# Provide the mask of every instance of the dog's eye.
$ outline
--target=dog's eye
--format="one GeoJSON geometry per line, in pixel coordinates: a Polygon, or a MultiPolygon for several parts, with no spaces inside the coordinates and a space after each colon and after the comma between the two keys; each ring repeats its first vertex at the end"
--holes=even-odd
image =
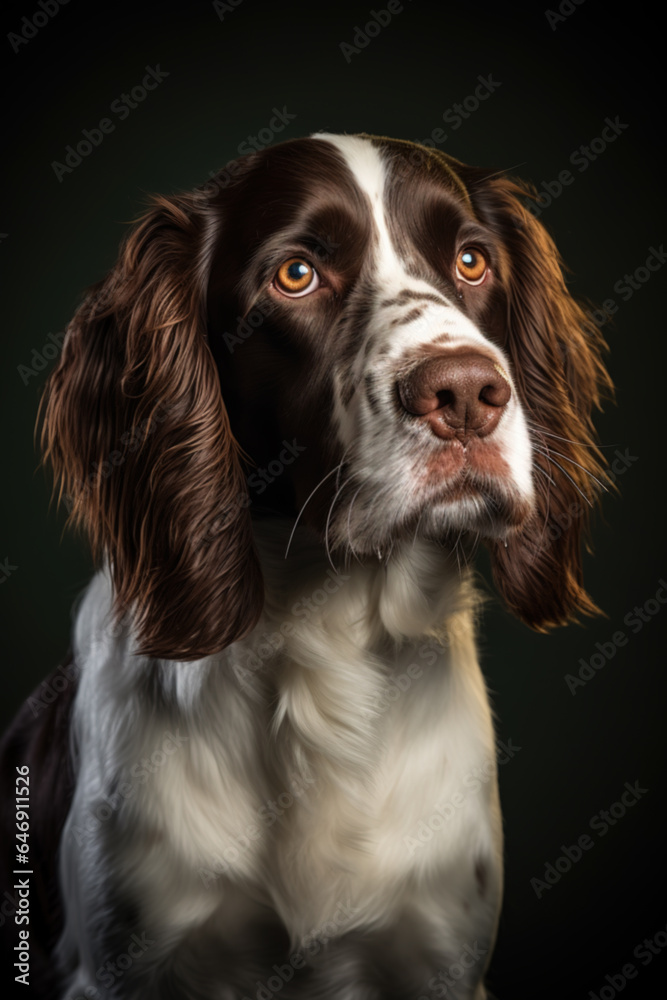
{"type": "Polygon", "coordinates": [[[480,250],[474,247],[465,247],[459,252],[456,262],[456,266],[457,276],[467,283],[474,285],[481,284],[487,274],[488,268],[488,263],[485,257],[480,250]]]}
{"type": "Polygon", "coordinates": [[[274,279],[274,285],[281,292],[290,297],[301,297],[314,291],[319,287],[320,281],[319,276],[313,267],[303,259],[298,257],[294,257],[285,261],[280,267],[274,279]]]}

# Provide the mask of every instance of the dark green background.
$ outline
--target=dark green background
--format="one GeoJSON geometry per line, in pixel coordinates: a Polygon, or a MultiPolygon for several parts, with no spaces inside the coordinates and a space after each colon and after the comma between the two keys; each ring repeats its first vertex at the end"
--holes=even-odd
{"type": "Polygon", "coordinates": [[[519,7],[405,2],[403,11],[348,64],[340,49],[383,3],[269,4],[246,0],[220,20],[210,2],[124,6],[72,1],[15,54],[5,37],[38,9],[35,1],[9,7],[0,39],[7,76],[3,102],[10,156],[6,158],[0,254],[4,275],[2,346],[3,512],[0,558],[16,568],[0,585],[3,723],[67,649],[71,606],[91,572],[85,546],[62,534],[63,518],[48,510],[48,489],[32,444],[33,425],[46,370],[24,384],[18,371],[69,319],[83,290],[112,264],[125,223],[138,213],[144,193],[189,189],[238,153],[239,143],[268,125],[275,105],[297,116],[277,140],[324,129],[422,139],[441,126],[449,135],[442,148],[466,162],[508,168],[539,185],[570,167],[576,180],[542,214],[572,271],[571,290],[598,303],[613,297],[621,307],[605,330],[619,399],[598,420],[607,455],[627,449],[636,459],[619,480],[620,497],[606,497],[594,533],[596,556],[586,560],[587,583],[607,616],[542,637],[510,619],[495,600],[487,609],[480,646],[502,737],[522,749],[499,770],[507,841],[506,898],[490,983],[501,999],[590,996],[630,961],[640,970],[622,993],[628,999],[654,996],[667,977],[667,949],[645,968],[631,955],[636,945],[667,926],[664,896],[664,629],[667,611],[657,614],[573,697],[563,679],[622,627],[625,614],[654,595],[667,570],[663,539],[664,273],[658,272],[625,303],[612,289],[617,279],[643,265],[651,247],[666,239],[662,164],[656,150],[664,129],[659,111],[662,65],[651,27],[637,27],[631,5],[616,20],[606,5],[586,0],[552,31],[541,3],[519,7]],[[589,828],[590,818],[619,799],[626,781],[639,781],[649,792],[539,901],[529,882],[589,828]],[[59,183],[50,165],[109,113],[111,101],[141,82],[146,65],[158,65],[170,76],[122,122],[83,163],[59,183]],[[583,174],[570,166],[569,155],[601,134],[605,118],[618,116],[629,127],[583,174]],[[456,132],[442,122],[442,113],[474,92],[480,73],[502,84],[456,132]]]}

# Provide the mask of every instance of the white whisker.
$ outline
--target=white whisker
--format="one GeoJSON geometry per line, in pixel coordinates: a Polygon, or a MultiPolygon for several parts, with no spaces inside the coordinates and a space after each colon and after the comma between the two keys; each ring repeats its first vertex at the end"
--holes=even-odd
{"type": "Polygon", "coordinates": [[[606,486],[592,473],[579,463],[565,455],[559,452],[548,450],[547,458],[552,454],[556,455],[576,466],[586,473],[590,477],[606,492],[609,492],[606,486]]]}
{"type": "Polygon", "coordinates": [[[351,538],[351,517],[353,505],[358,495],[362,488],[361,484],[354,494],[350,503],[347,519],[347,527],[348,543],[350,550],[359,563],[361,564],[361,561],[355,551],[351,538]]]}
{"type": "Polygon", "coordinates": [[[339,487],[334,496],[328,512],[325,528],[324,538],[326,555],[332,569],[337,570],[332,560],[328,540],[328,535],[331,518],[336,501],[341,492],[352,479],[344,480],[343,486],[339,487]]]}
{"type": "Polygon", "coordinates": [[[548,452],[541,452],[546,459],[561,470],[561,471],[572,484],[577,491],[588,504],[591,508],[595,507],[593,503],[579,487],[575,481],[563,467],[554,459],[551,456],[548,452]]]}
{"type": "Polygon", "coordinates": [[[284,558],[287,558],[293,537],[302,514],[308,504],[314,495],[327,479],[337,471],[342,463],[332,469],[325,475],[311,492],[299,511],[290,535],[286,549],[284,558]]]}
{"type": "Polygon", "coordinates": [[[561,436],[548,431],[539,425],[529,421],[530,426],[536,433],[568,443],[573,444],[579,447],[595,449],[618,447],[618,445],[610,444],[606,445],[594,443],[587,443],[578,441],[561,436]]]}

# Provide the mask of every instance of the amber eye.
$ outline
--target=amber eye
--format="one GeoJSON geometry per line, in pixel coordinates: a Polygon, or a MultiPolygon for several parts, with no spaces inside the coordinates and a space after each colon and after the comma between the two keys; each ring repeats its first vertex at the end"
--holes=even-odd
{"type": "Polygon", "coordinates": [[[465,247],[459,252],[456,262],[457,276],[467,283],[475,285],[481,284],[485,277],[488,269],[488,263],[485,257],[480,250],[474,247],[465,247]]]}
{"type": "Polygon", "coordinates": [[[285,261],[280,267],[274,279],[274,285],[281,292],[290,297],[299,297],[313,292],[319,285],[319,276],[312,266],[306,261],[299,257],[294,257],[285,261]]]}

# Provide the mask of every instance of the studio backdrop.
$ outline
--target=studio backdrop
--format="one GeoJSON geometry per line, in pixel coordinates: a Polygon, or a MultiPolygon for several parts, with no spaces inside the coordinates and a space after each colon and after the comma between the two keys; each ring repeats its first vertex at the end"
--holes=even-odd
{"type": "MultiPolygon", "coordinates": [[[[597,0],[511,6],[388,0],[292,5],[245,0],[142,5],[23,0],[3,10],[5,144],[1,250],[4,275],[2,352],[3,513],[0,552],[3,728],[31,691],[35,714],[60,693],[39,684],[68,652],[72,610],[93,569],[85,543],[64,531],[66,510],[56,510],[33,437],[41,391],[63,345],[63,332],[85,289],[109,271],[128,225],[141,212],[147,195],[192,189],[242,154],[317,131],[367,133],[416,140],[462,160],[532,181],[540,197],[532,209],[552,234],[568,267],[568,287],[589,309],[609,345],[608,364],[617,397],[595,418],[616,491],[603,494],[585,564],[585,583],[604,614],[543,636],[511,619],[496,596],[483,552],[477,567],[488,597],[480,626],[482,662],[497,720],[498,761],[506,840],[506,896],[488,984],[500,999],[653,997],[667,978],[667,912],[664,888],[665,624],[667,620],[667,556],[664,549],[664,293],[667,256],[663,169],[656,149],[662,136],[659,61],[650,25],[638,33],[630,7],[617,16],[597,0]]],[[[16,890],[0,885],[1,933],[15,934],[16,890]]],[[[602,488],[591,482],[591,499],[597,503],[602,488]]],[[[575,504],[562,523],[583,514],[575,504]]]]}

